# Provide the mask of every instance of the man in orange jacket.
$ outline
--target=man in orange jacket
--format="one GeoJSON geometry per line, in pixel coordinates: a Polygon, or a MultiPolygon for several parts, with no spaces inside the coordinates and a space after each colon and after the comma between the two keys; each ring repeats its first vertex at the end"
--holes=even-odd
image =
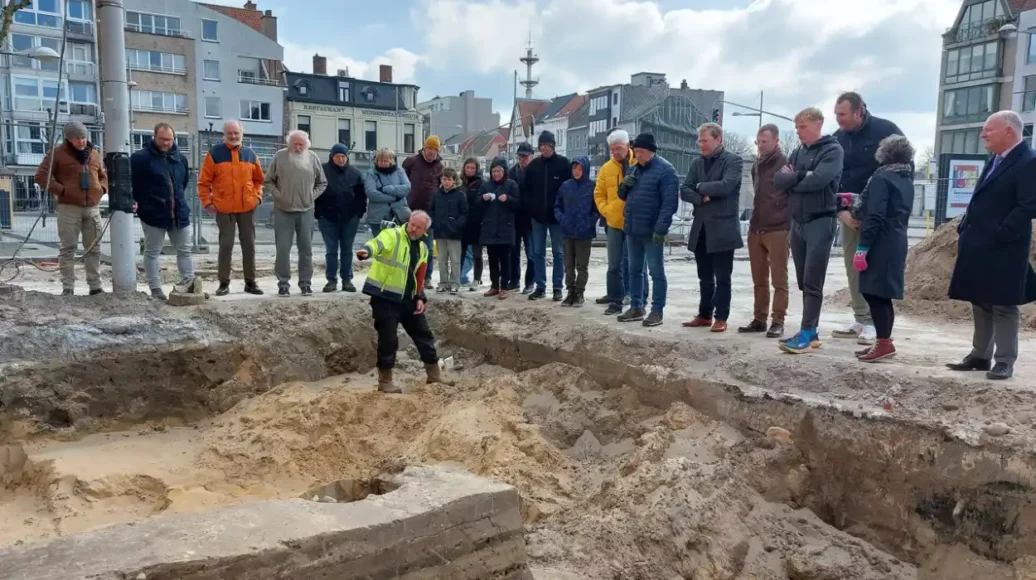
{"type": "Polygon", "coordinates": [[[257,156],[253,150],[242,145],[243,133],[242,125],[236,121],[229,121],[223,126],[224,141],[212,147],[205,157],[198,179],[198,191],[201,203],[206,212],[216,216],[219,234],[218,275],[220,284],[216,292],[216,297],[228,295],[231,270],[231,261],[236,229],[240,239],[246,292],[257,295],[263,294],[256,284],[254,210],[261,203],[264,175],[257,156]]]}

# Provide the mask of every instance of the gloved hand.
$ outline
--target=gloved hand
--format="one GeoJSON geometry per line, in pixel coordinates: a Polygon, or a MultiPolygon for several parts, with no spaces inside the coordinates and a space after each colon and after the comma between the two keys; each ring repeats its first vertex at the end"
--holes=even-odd
{"type": "Polygon", "coordinates": [[[666,234],[655,233],[652,238],[654,243],[660,245],[664,245],[666,241],[666,234]]]}
{"type": "Polygon", "coordinates": [[[622,186],[629,188],[636,184],[637,178],[635,174],[631,172],[631,173],[627,174],[621,183],[622,186]]]}
{"type": "Polygon", "coordinates": [[[858,248],[854,255],[853,262],[854,269],[858,272],[863,272],[868,268],[867,255],[867,250],[860,249],[858,248]]]}
{"type": "Polygon", "coordinates": [[[843,192],[845,193],[837,193],[836,196],[838,203],[838,208],[841,210],[848,210],[852,208],[853,202],[853,193],[843,192]]]}
{"type": "Polygon", "coordinates": [[[366,248],[362,248],[358,250],[357,249],[356,254],[357,258],[362,261],[368,259],[369,257],[369,253],[367,249],[366,248]]]}

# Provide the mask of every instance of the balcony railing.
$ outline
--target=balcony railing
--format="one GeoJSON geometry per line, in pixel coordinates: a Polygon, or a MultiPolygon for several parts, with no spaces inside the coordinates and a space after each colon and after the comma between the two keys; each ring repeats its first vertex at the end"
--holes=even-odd
{"type": "Polygon", "coordinates": [[[40,154],[30,153],[14,153],[5,155],[5,160],[8,165],[38,167],[42,162],[45,155],[41,153],[40,154]]]}
{"type": "Polygon", "coordinates": [[[125,29],[130,31],[154,35],[178,37],[192,39],[193,37],[190,32],[178,29],[169,29],[150,27],[146,27],[136,24],[126,23],[125,29]]]}
{"type": "Polygon", "coordinates": [[[992,35],[997,34],[1002,26],[1011,20],[1004,16],[996,17],[973,23],[962,23],[956,30],[951,39],[951,42],[962,42],[986,37],[992,35]]]}
{"type": "Polygon", "coordinates": [[[66,62],[65,65],[66,72],[68,75],[79,76],[89,76],[91,77],[96,75],[96,66],[94,63],[84,62],[66,62]]]}
{"type": "Polygon", "coordinates": [[[131,64],[127,67],[132,70],[169,74],[186,75],[186,68],[182,67],[155,65],[147,63],[143,64],[136,63],[138,64],[131,64]]]}
{"type": "Polygon", "coordinates": [[[188,109],[186,106],[182,107],[159,107],[143,105],[133,105],[132,110],[136,112],[154,113],[188,114],[188,109]]]}
{"type": "Polygon", "coordinates": [[[100,109],[99,104],[83,103],[71,103],[69,106],[69,114],[72,115],[98,116],[100,109]]]}
{"type": "Polygon", "coordinates": [[[246,84],[252,84],[268,86],[284,86],[284,83],[278,79],[265,78],[259,77],[252,71],[239,71],[238,82],[246,84]]]}
{"type": "Polygon", "coordinates": [[[87,22],[68,20],[66,22],[66,28],[69,34],[72,35],[92,37],[94,36],[94,27],[92,22],[87,22]]]}

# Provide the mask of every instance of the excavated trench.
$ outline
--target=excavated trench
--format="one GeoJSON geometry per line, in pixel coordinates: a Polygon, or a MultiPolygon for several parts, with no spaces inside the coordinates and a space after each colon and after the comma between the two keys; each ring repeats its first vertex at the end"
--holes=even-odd
{"type": "MultiPolygon", "coordinates": [[[[553,445],[598,470],[596,478],[584,479],[582,500],[554,501],[532,496],[519,484],[532,557],[547,562],[568,558],[544,548],[565,525],[550,527],[558,512],[593,501],[605,518],[623,490],[615,481],[666,460],[692,461],[664,477],[700,468],[699,449],[676,453],[672,450],[708,436],[687,426],[695,421],[673,420],[674,410],[688,407],[714,426],[710,434],[732,428],[728,444],[702,452],[732,463],[734,473],[768,502],[810,511],[825,523],[914,566],[921,578],[1014,578],[1010,573],[1036,564],[1036,461],[1030,451],[967,444],[935,429],[896,420],[863,417],[786,398],[747,395],[738,387],[657,366],[656,360],[617,335],[607,347],[542,340],[493,324],[492,312],[472,312],[444,305],[430,315],[444,352],[472,362],[472,369],[502,367],[548,384],[557,371],[584,378],[583,395],[523,394],[524,417],[553,445]],[[608,403],[576,423],[553,422],[540,409],[582,401],[582,395],[608,403]],[[632,399],[642,410],[622,416],[617,410],[632,399]],[[655,436],[668,442],[653,450],[655,436]]],[[[339,374],[370,374],[374,351],[366,310],[333,306],[299,324],[262,335],[263,322],[230,323],[247,315],[232,315],[221,325],[226,339],[145,346],[138,344],[76,353],[49,363],[6,364],[0,382],[0,442],[79,438],[85,434],[154,425],[190,425],[227,412],[286,383],[316,381],[339,374]]],[[[725,545],[723,539],[694,536],[674,518],[662,520],[682,545],[653,553],[650,537],[636,541],[644,553],[682,559],[678,552],[706,544],[735,562],[722,572],[694,572],[695,562],[668,567],[687,578],[733,578],[756,553],[780,552],[780,547],[746,541],[725,545]]],[[[774,579],[911,577],[909,573],[867,557],[878,572],[826,571],[788,565],[774,579]]],[[[349,478],[349,486],[335,488],[343,498],[358,499],[378,490],[349,478]]],[[[654,578],[657,569],[615,571],[614,578],[654,578]]],[[[485,374],[477,376],[477,388],[502,388],[485,374]]],[[[665,486],[660,486],[641,500],[649,506],[665,486]]],[[[333,470],[324,479],[310,484],[333,484],[333,470]]],[[[592,546],[605,549],[608,542],[600,537],[592,546]]],[[[146,495],[149,481],[136,486],[146,495]]],[[[161,504],[142,516],[163,511],[161,504]]],[[[802,527],[808,518],[795,516],[802,527]]],[[[536,454],[518,445],[527,456],[536,454]]]]}

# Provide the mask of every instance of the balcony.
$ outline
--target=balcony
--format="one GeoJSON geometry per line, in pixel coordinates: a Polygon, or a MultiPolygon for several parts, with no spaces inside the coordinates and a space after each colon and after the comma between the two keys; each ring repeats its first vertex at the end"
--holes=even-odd
{"type": "Polygon", "coordinates": [[[128,66],[130,70],[168,74],[183,75],[187,73],[186,68],[181,67],[157,65],[147,63],[143,64],[135,63],[128,66]]]}
{"type": "Polygon", "coordinates": [[[91,116],[95,117],[99,116],[100,108],[98,104],[86,103],[71,103],[69,106],[69,114],[73,116],[91,116]]]}
{"type": "Polygon", "coordinates": [[[239,70],[238,83],[268,86],[283,87],[284,83],[280,79],[263,78],[257,75],[256,71],[249,71],[239,70]]]}
{"type": "Polygon", "coordinates": [[[65,65],[66,74],[70,77],[88,77],[92,79],[97,76],[97,68],[94,63],[86,62],[66,62],[65,65]]]}
{"type": "Polygon", "coordinates": [[[143,26],[135,24],[126,23],[125,28],[128,31],[155,35],[177,37],[191,39],[193,39],[193,35],[190,32],[178,29],[158,28],[151,26],[143,26]]]}
{"type": "Polygon", "coordinates": [[[1011,20],[1009,17],[1000,16],[973,23],[963,23],[954,31],[951,29],[947,31],[948,39],[949,43],[965,42],[998,34],[1000,28],[1011,20]]]}
{"type": "Polygon", "coordinates": [[[72,20],[66,20],[66,29],[70,38],[83,39],[94,39],[94,26],[93,22],[76,21],[72,20]]]}
{"type": "Polygon", "coordinates": [[[30,153],[12,153],[4,156],[5,161],[8,165],[19,166],[38,167],[42,162],[45,155],[41,153],[40,154],[30,153]]]}
{"type": "Polygon", "coordinates": [[[133,105],[132,110],[136,112],[149,113],[183,114],[188,114],[189,110],[186,106],[182,107],[160,107],[141,105],[133,105]]]}

